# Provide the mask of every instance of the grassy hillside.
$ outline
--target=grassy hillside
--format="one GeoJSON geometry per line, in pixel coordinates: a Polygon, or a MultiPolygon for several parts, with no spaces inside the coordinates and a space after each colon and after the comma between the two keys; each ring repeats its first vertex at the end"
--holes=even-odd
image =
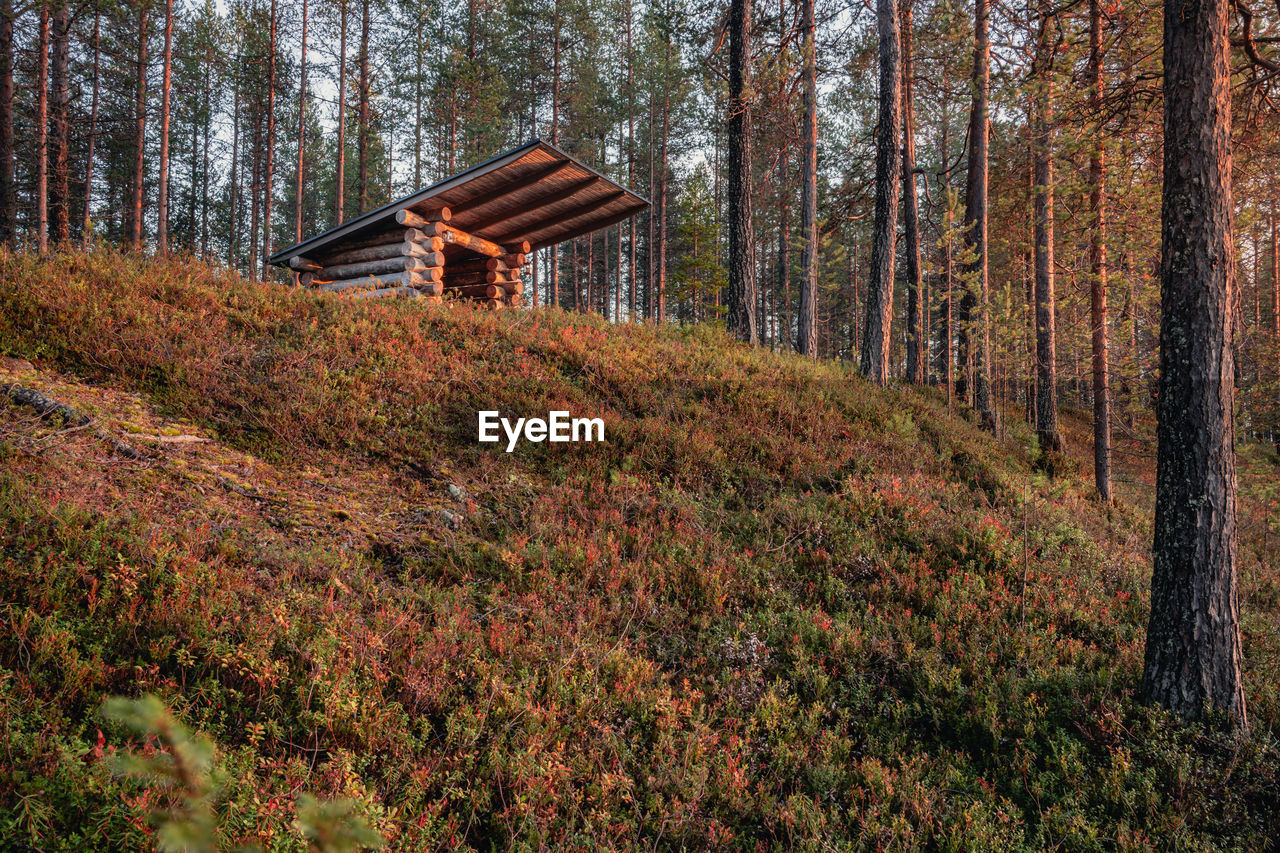
{"type": "MultiPolygon", "coordinates": [[[[838,366],[747,350],[710,331],[621,327],[570,314],[429,309],[401,302],[353,303],[261,285],[198,265],[105,255],[0,258],[0,381],[37,389],[98,419],[79,429],[0,401],[0,846],[21,849],[141,849],[155,844],[156,808],[183,810],[182,790],[119,771],[121,753],[162,763],[167,740],[137,736],[101,708],[107,696],[155,694],[187,728],[212,739],[219,843],[302,850],[299,797],[350,800],[395,850],[502,849],[1261,849],[1280,832],[1280,584],[1264,539],[1246,541],[1242,586],[1251,736],[1181,728],[1135,702],[1147,605],[1149,523],[1140,488],[1114,509],[1092,503],[1086,482],[1034,473],[1032,440],[1013,423],[997,442],[924,391],[878,391],[838,366]],[[606,445],[523,445],[511,454],[474,440],[479,408],[532,416],[558,408],[605,418],[606,445]],[[143,450],[144,460],[122,459],[104,436],[143,450]]],[[[1256,455],[1243,475],[1249,501],[1274,503],[1275,459],[1256,455]]]]}

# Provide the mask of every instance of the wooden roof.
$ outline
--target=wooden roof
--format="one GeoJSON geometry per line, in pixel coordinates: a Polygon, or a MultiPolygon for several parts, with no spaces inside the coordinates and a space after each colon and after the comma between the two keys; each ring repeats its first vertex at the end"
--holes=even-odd
{"type": "Polygon", "coordinates": [[[405,208],[421,212],[448,206],[453,214],[451,226],[503,245],[527,240],[535,250],[618,223],[648,208],[649,202],[547,143],[536,139],[447,179],[354,218],[334,228],[274,254],[269,262],[284,265],[293,257],[306,254],[324,254],[346,242],[365,239],[399,228],[394,215],[405,208]]]}

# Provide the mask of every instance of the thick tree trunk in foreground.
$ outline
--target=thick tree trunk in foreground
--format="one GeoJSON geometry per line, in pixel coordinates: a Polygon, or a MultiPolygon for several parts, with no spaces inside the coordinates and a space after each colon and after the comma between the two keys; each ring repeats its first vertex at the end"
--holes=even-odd
{"type": "Polygon", "coordinates": [[[989,130],[988,105],[990,85],[989,0],[975,0],[975,36],[972,78],[973,100],[970,118],[970,137],[966,191],[966,240],[975,260],[965,268],[976,291],[967,288],[961,301],[961,319],[967,359],[971,362],[974,405],[985,428],[994,431],[997,424],[991,385],[988,261],[988,164],[989,130]]]}
{"type": "Polygon", "coordinates": [[[817,356],[816,324],[818,234],[817,225],[817,132],[816,59],[814,6],[815,0],[802,0],[802,13],[801,28],[803,35],[804,73],[803,98],[804,104],[802,181],[801,196],[801,226],[803,243],[801,249],[801,286],[798,335],[800,353],[813,357],[817,356]]]}
{"type": "Polygon", "coordinates": [[[889,380],[895,258],[895,241],[899,199],[901,123],[901,77],[898,14],[895,0],[877,0],[877,20],[879,36],[879,96],[874,218],[870,281],[868,287],[865,330],[860,363],[861,373],[883,387],[889,380]]]}
{"type": "Polygon", "coordinates": [[[1106,190],[1106,169],[1101,116],[1103,92],[1101,0],[1090,0],[1091,36],[1090,65],[1092,109],[1098,118],[1098,128],[1090,161],[1091,207],[1094,223],[1090,249],[1091,285],[1092,361],[1095,481],[1100,497],[1105,501],[1111,501],[1111,476],[1110,472],[1111,438],[1110,426],[1111,410],[1108,353],[1107,264],[1106,229],[1107,225],[1106,190]]]}
{"type": "Polygon", "coordinates": [[[913,99],[914,79],[912,37],[913,19],[912,0],[905,0],[901,13],[902,93],[902,195],[907,291],[907,333],[906,378],[911,383],[924,385],[927,371],[927,335],[925,329],[925,302],[922,296],[922,282],[918,208],[915,173],[914,107],[913,99]]]}
{"type": "Polygon", "coordinates": [[[1237,578],[1236,482],[1234,446],[1235,255],[1233,241],[1231,118],[1228,18],[1229,0],[1166,0],[1164,20],[1164,160],[1162,222],[1160,369],[1157,409],[1157,475],[1151,613],[1148,629],[1142,688],[1144,698],[1187,719],[1201,718],[1208,707],[1225,711],[1237,728],[1247,725],[1242,679],[1237,578]]]}
{"type": "Polygon", "coordinates": [[[752,130],[750,96],[751,54],[750,44],[751,0],[731,0],[729,27],[730,50],[729,61],[728,174],[729,264],[728,328],[731,333],[753,346],[757,343],[755,310],[756,296],[756,278],[752,216],[751,141],[752,130]]]}

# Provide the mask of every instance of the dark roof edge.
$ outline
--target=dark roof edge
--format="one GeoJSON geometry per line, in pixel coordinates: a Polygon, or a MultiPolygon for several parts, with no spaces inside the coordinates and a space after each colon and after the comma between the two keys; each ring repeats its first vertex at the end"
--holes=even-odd
{"type": "Polygon", "coordinates": [[[644,206],[637,208],[636,213],[651,205],[649,200],[618,184],[596,170],[539,138],[535,137],[522,145],[493,157],[444,180],[419,190],[407,196],[394,200],[274,254],[267,260],[271,265],[280,264],[309,250],[351,233],[381,218],[386,212],[410,207],[456,186],[513,162],[539,145],[545,146],[591,174],[619,187],[642,202],[644,206]]]}

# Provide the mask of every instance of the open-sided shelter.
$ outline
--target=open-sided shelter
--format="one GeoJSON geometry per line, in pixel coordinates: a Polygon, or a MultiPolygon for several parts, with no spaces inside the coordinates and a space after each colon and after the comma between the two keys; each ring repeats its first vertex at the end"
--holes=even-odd
{"type": "Polygon", "coordinates": [[[355,296],[425,297],[437,302],[445,296],[481,301],[490,308],[519,304],[523,288],[522,273],[534,251],[620,222],[646,209],[649,202],[545,142],[536,139],[442,181],[352,219],[271,256],[270,262],[295,270],[299,285],[355,296]]]}

